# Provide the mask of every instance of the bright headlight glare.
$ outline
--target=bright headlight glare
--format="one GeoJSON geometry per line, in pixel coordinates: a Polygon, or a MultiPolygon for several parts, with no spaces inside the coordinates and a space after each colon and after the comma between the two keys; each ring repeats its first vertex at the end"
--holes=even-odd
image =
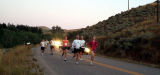
{"type": "Polygon", "coordinates": [[[85,52],[89,53],[90,51],[90,49],[89,48],[85,48],[85,52]]]}
{"type": "Polygon", "coordinates": [[[55,41],[55,46],[61,46],[61,42],[59,41],[55,41]]]}

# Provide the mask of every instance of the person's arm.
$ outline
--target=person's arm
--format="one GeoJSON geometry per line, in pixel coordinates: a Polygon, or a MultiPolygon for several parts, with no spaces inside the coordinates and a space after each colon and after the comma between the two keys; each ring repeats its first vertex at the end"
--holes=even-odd
{"type": "Polygon", "coordinates": [[[86,42],[84,40],[84,45],[83,43],[84,47],[86,46],[86,42]]]}
{"type": "Polygon", "coordinates": [[[80,47],[82,47],[82,41],[80,39],[80,47]]]}
{"type": "Polygon", "coordinates": [[[40,42],[40,46],[42,46],[42,42],[40,42]]]}
{"type": "Polygon", "coordinates": [[[72,45],[75,49],[75,39],[72,44],[72,45]]]}
{"type": "Polygon", "coordinates": [[[62,47],[63,45],[63,39],[60,44],[61,44],[62,47]]]}
{"type": "Polygon", "coordinates": [[[55,41],[52,41],[54,45],[55,47],[55,41]]]}
{"type": "Polygon", "coordinates": [[[91,47],[91,40],[88,44],[89,47],[91,47]]]}
{"type": "Polygon", "coordinates": [[[85,41],[81,41],[81,47],[84,47],[85,41]]]}
{"type": "Polygon", "coordinates": [[[51,41],[48,42],[51,44],[51,41]]]}
{"type": "Polygon", "coordinates": [[[63,47],[64,44],[64,40],[62,40],[61,44],[63,47]]]}
{"type": "Polygon", "coordinates": [[[47,46],[47,42],[45,42],[45,46],[47,46]]]}
{"type": "Polygon", "coordinates": [[[96,42],[96,48],[98,46],[98,42],[96,42]]]}
{"type": "Polygon", "coordinates": [[[72,43],[72,46],[74,46],[74,40],[72,43]]]}
{"type": "Polygon", "coordinates": [[[68,47],[70,47],[70,44],[68,40],[68,47]]]}

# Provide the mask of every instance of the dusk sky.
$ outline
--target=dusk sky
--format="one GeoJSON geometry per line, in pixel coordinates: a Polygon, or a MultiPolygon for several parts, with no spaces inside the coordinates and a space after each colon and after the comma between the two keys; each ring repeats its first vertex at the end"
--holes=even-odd
{"type": "MultiPolygon", "coordinates": [[[[0,23],[5,23],[22,24],[32,26],[46,26],[50,28],[55,25],[59,25],[60,26],[64,29],[72,29],[83,28],[89,25],[89,26],[97,23],[100,21],[108,19],[108,17],[109,17],[121,12],[122,11],[126,11],[128,8],[128,0],[0,0],[0,23]]],[[[156,0],[130,0],[130,7],[132,8],[137,7],[141,5],[143,5],[154,2],[156,0]]]]}

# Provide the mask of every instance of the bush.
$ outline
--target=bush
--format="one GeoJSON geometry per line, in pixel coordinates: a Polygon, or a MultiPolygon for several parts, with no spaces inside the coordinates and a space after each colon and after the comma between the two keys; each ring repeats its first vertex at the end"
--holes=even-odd
{"type": "Polygon", "coordinates": [[[27,42],[31,42],[31,44],[36,44],[40,42],[42,38],[42,30],[40,28],[36,27],[31,27],[23,25],[18,25],[16,26],[12,24],[8,24],[8,25],[4,23],[2,24],[0,24],[0,35],[1,33],[0,42],[0,47],[9,48],[14,47],[18,45],[25,44],[27,42]]]}

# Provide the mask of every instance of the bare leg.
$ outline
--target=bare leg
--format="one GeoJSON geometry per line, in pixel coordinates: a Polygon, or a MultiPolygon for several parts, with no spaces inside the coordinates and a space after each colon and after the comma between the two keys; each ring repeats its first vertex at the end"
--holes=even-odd
{"type": "Polygon", "coordinates": [[[44,51],[44,50],[41,50],[41,54],[43,57],[44,51]]]}
{"type": "Polygon", "coordinates": [[[80,60],[82,56],[82,52],[80,52],[80,60]]]}
{"type": "Polygon", "coordinates": [[[93,64],[94,59],[95,55],[94,51],[91,51],[91,64],[93,64]]]}
{"type": "Polygon", "coordinates": [[[76,62],[78,62],[79,58],[79,53],[76,53],[76,62]]]}
{"type": "Polygon", "coordinates": [[[67,58],[67,52],[68,52],[66,48],[65,53],[65,58],[67,58]]]}
{"type": "Polygon", "coordinates": [[[53,55],[54,49],[53,47],[51,50],[51,54],[53,55]]]}
{"type": "Polygon", "coordinates": [[[53,52],[52,51],[52,47],[50,50],[51,50],[51,55],[53,52]]]}
{"type": "Polygon", "coordinates": [[[73,58],[76,57],[76,53],[74,53],[73,58]]]}
{"type": "Polygon", "coordinates": [[[64,54],[64,49],[62,52],[62,57],[64,54]]]}
{"type": "Polygon", "coordinates": [[[81,51],[80,54],[80,60],[82,60],[83,53],[81,51]]]}
{"type": "Polygon", "coordinates": [[[44,53],[44,50],[42,50],[42,53],[44,53]]]}

